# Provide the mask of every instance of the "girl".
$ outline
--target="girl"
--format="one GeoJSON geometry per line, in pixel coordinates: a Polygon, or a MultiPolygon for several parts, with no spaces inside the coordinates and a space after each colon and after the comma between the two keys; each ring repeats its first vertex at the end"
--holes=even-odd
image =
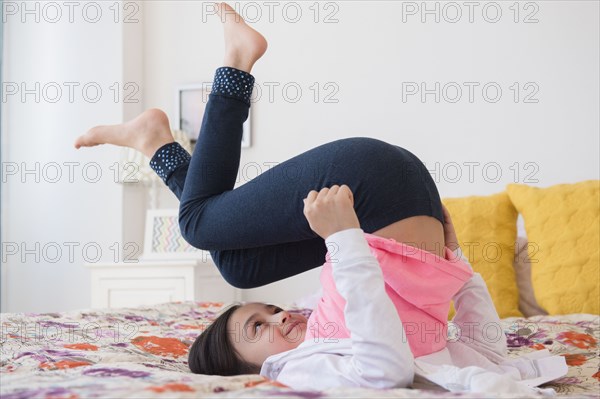
{"type": "Polygon", "coordinates": [[[173,140],[166,114],[154,108],[121,125],[95,127],[75,141],[76,148],[107,143],[134,148],[151,158],[150,165],[180,200],[179,221],[183,237],[194,247],[209,250],[224,279],[238,288],[258,287],[324,265],[321,277],[324,295],[308,319],[267,304],[253,303],[229,308],[193,343],[188,357],[191,370],[196,373],[228,375],[258,373],[297,388],[322,389],[337,386],[357,386],[379,388],[403,387],[428,382],[439,388],[458,391],[533,392],[533,387],[567,373],[563,357],[547,357],[543,350],[536,353],[540,359],[507,360],[506,338],[484,282],[461,254],[448,212],[443,207],[435,184],[421,161],[406,149],[369,138],[350,138],[324,144],[282,163],[234,190],[239,164],[242,127],[248,115],[254,78],[249,72],[268,47],[264,37],[247,25],[225,2],[216,6],[225,29],[225,66],[217,69],[193,157],[173,140]],[[452,299],[458,312],[453,321],[461,328],[455,343],[447,340],[447,313],[452,299]]]}

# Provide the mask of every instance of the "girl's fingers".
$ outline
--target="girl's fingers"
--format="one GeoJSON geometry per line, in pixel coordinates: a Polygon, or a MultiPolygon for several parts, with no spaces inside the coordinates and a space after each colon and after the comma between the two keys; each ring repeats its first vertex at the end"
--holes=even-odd
{"type": "Polygon", "coordinates": [[[334,185],[329,188],[328,196],[331,197],[335,196],[338,192],[340,188],[338,185],[334,185]]]}
{"type": "Polygon", "coordinates": [[[308,193],[307,197],[303,200],[305,204],[314,202],[318,200],[323,200],[329,197],[330,198],[336,195],[342,191],[344,195],[348,195],[353,202],[353,196],[351,191],[347,185],[343,185],[341,186],[337,185],[333,185],[330,187],[326,187],[322,188],[319,192],[312,190],[308,193]]]}
{"type": "Polygon", "coordinates": [[[344,184],[340,186],[340,191],[341,191],[345,194],[352,196],[352,192],[348,186],[344,184]]]}
{"type": "Polygon", "coordinates": [[[329,191],[329,188],[325,187],[321,189],[317,196],[316,200],[323,200],[327,195],[329,191]]]}
{"type": "Polygon", "coordinates": [[[349,187],[349,186],[345,185],[345,184],[340,187],[340,193],[342,193],[347,196],[350,200],[353,205],[353,194],[349,187]]]}
{"type": "Polygon", "coordinates": [[[314,190],[311,190],[308,194],[306,199],[304,200],[305,204],[307,203],[311,204],[310,203],[314,202],[318,195],[318,192],[314,190]]]}

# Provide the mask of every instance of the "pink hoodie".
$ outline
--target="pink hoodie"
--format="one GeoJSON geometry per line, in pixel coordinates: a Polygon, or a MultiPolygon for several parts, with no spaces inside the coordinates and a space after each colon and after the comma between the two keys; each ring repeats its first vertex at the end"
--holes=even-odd
{"type": "MultiPolygon", "coordinates": [[[[408,340],[410,348],[415,357],[421,356],[436,352],[446,347],[447,322],[451,299],[474,274],[470,266],[455,256],[449,248],[445,247],[446,255],[445,259],[427,251],[393,240],[365,233],[365,237],[372,253],[380,264],[384,278],[386,292],[395,306],[404,328],[402,339],[408,340]]],[[[335,256],[335,246],[330,244],[329,252],[320,277],[323,290],[323,295],[308,321],[305,341],[320,338],[351,338],[344,317],[344,309],[346,302],[338,292],[332,274],[331,256],[335,256]]]]}

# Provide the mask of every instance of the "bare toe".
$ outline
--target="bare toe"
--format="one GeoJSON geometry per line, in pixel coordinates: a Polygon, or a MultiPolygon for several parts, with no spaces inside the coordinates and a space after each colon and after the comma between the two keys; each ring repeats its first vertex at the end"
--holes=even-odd
{"type": "Polygon", "coordinates": [[[89,147],[96,146],[102,144],[109,144],[132,148],[141,152],[148,157],[151,157],[157,149],[163,145],[174,141],[170,128],[168,118],[164,112],[159,109],[149,109],[134,119],[126,123],[115,125],[97,126],[91,129],[83,135],[77,138],[74,144],[74,148],[89,147]]]}
{"type": "Polygon", "coordinates": [[[82,147],[89,147],[96,146],[101,144],[105,144],[102,139],[102,135],[98,133],[104,128],[102,126],[98,126],[91,129],[87,132],[76,139],[74,143],[74,148],[78,149],[82,147]]]}

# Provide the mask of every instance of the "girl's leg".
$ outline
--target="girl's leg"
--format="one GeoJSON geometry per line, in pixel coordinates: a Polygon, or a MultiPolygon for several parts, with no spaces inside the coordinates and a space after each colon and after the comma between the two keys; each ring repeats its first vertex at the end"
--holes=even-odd
{"type": "MultiPolygon", "coordinates": [[[[354,192],[355,206],[363,230],[368,233],[384,231],[391,226],[421,218],[433,219],[439,226],[443,220],[439,196],[431,177],[421,162],[407,150],[374,139],[364,138],[349,138],[328,143],[308,151],[278,165],[238,188],[233,189],[239,158],[242,127],[249,105],[241,100],[220,93],[218,84],[209,100],[202,132],[193,157],[171,139],[167,118],[160,110],[150,110],[124,125],[97,127],[78,140],[80,145],[113,144],[107,137],[114,135],[121,139],[129,134],[152,131],[161,139],[151,139],[156,144],[162,140],[167,142],[152,157],[151,164],[178,198],[185,210],[180,216],[182,232],[190,245],[209,250],[223,277],[231,284],[240,288],[254,288],[292,276],[322,265],[327,251],[323,240],[312,231],[304,218],[302,200],[310,190],[338,184],[347,184],[354,192]]],[[[391,239],[395,236],[380,234],[391,239]]]]}
{"type": "MultiPolygon", "coordinates": [[[[301,273],[323,264],[327,250],[322,239],[311,230],[302,213],[302,200],[310,190],[338,184],[348,184],[354,193],[356,210],[364,232],[372,233],[412,217],[434,218],[443,221],[439,196],[431,178],[421,162],[407,150],[374,139],[358,138],[340,140],[320,146],[282,163],[234,190],[239,162],[242,126],[248,115],[252,76],[239,69],[251,64],[245,57],[231,58],[230,68],[220,68],[217,72],[213,92],[209,97],[198,142],[192,158],[171,138],[168,122],[158,123],[160,111],[151,110],[132,121],[118,127],[102,127],[77,140],[76,146],[109,143],[134,147],[152,157],[151,165],[180,200],[180,226],[185,239],[195,247],[209,250],[225,279],[233,285],[242,288],[257,287],[301,273]],[[160,130],[160,140],[152,140],[152,146],[135,146],[130,142],[116,142],[129,134],[138,134],[145,130],[160,130]],[[119,127],[121,136],[106,140],[119,127]],[[156,123],[149,124],[146,119],[155,119],[156,123]]],[[[246,24],[229,26],[226,20],[226,37],[237,29],[244,28],[246,24]]]]}
{"type": "MultiPolygon", "coordinates": [[[[238,188],[233,189],[237,169],[227,164],[235,150],[220,146],[200,147],[204,142],[199,141],[191,161],[179,163],[164,181],[180,199],[180,224],[184,237],[193,246],[209,250],[224,277],[233,285],[243,288],[257,287],[301,273],[323,264],[327,250],[322,239],[311,230],[304,217],[302,200],[310,190],[338,184],[348,184],[354,193],[356,210],[363,230],[369,233],[383,232],[399,224],[421,218],[430,219],[439,227],[443,246],[441,203],[435,186],[423,165],[406,150],[377,140],[366,138],[352,138],[331,142],[308,151],[278,165],[238,188]],[[221,154],[227,161],[210,165],[200,162],[204,153],[203,149],[212,148],[212,157],[221,154]],[[224,187],[223,182],[229,182],[229,187],[224,187]]],[[[210,110],[220,109],[239,101],[211,93],[210,110]]],[[[176,148],[179,144],[171,144],[158,151],[153,162],[165,148],[176,148]]],[[[227,138],[227,132],[221,131],[213,139],[227,138]]],[[[239,149],[241,138],[240,133],[234,147],[239,149]]],[[[237,120],[241,129],[244,120],[237,120]]],[[[414,224],[414,230],[423,229],[414,224]]],[[[417,234],[413,230],[404,233],[417,234]]],[[[232,112],[226,116],[231,120],[232,112]]],[[[380,234],[390,238],[395,236],[380,234]]]]}

